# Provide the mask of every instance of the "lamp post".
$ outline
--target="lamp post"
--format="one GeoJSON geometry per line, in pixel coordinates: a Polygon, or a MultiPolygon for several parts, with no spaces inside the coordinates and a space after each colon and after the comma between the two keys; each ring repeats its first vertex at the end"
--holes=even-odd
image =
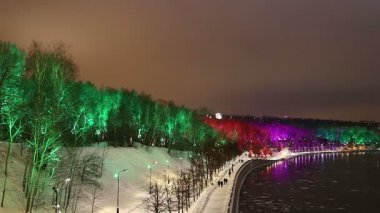
{"type": "Polygon", "coordinates": [[[127,169],[124,169],[120,171],[117,173],[118,184],[117,193],[117,209],[116,213],[119,213],[119,189],[120,175],[121,172],[127,171],[127,169]]]}
{"type": "Polygon", "coordinates": [[[152,188],[151,183],[152,185],[151,180],[151,172],[152,166],[150,164],[148,165],[149,173],[150,184],[149,187],[149,194],[151,194],[151,186],[152,188]]]}
{"type": "Polygon", "coordinates": [[[182,174],[182,162],[183,158],[181,156],[180,158],[181,162],[180,160],[181,164],[181,176],[182,174]]]}
{"type": "Polygon", "coordinates": [[[63,206],[64,206],[66,210],[67,208],[67,196],[68,186],[71,180],[70,178],[66,178],[65,181],[65,186],[64,201],[63,206]]]}
{"type": "Polygon", "coordinates": [[[171,161],[167,160],[166,161],[168,167],[166,172],[166,176],[168,181],[168,185],[170,182],[170,178],[169,180],[168,172],[170,168],[170,162],[171,161]]]}
{"type": "Polygon", "coordinates": [[[55,193],[56,197],[55,195],[55,206],[54,204],[55,212],[58,213],[59,212],[58,197],[58,192],[59,190],[57,186],[53,186],[55,187],[52,187],[52,189],[55,193]]]}
{"type": "MultiPolygon", "coordinates": [[[[152,186],[151,177],[152,171],[152,167],[154,167],[150,164],[148,165],[149,171],[149,175],[150,183],[149,190],[149,194],[151,194],[152,186]]],[[[153,164],[157,164],[157,161],[154,161],[153,164]]]]}

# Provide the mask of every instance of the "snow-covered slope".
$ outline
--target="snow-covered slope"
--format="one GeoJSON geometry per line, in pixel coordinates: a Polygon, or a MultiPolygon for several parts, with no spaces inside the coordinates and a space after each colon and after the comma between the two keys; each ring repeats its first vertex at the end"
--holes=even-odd
{"type": "MultiPolygon", "coordinates": [[[[129,147],[127,148],[121,147],[117,148],[111,147],[106,147],[103,176],[100,181],[103,189],[96,191],[95,212],[107,213],[116,212],[117,196],[117,179],[115,176],[119,170],[128,169],[120,174],[120,203],[119,207],[121,212],[145,212],[144,207],[144,201],[148,193],[150,172],[148,165],[152,165],[151,174],[152,184],[156,181],[164,181],[167,175],[172,178],[178,175],[182,164],[183,170],[191,165],[187,160],[187,153],[174,151],[169,155],[166,148],[146,147],[142,147],[139,143],[133,148],[129,147]]],[[[16,145],[13,150],[14,152],[12,158],[10,176],[7,189],[5,208],[0,208],[0,213],[23,212],[25,204],[21,188],[22,178],[24,167],[24,161],[20,155],[19,147],[16,145]]],[[[91,212],[92,196],[90,191],[84,191],[85,196],[79,201],[77,212],[84,213],[91,212]]],[[[0,189],[2,189],[4,173],[4,166],[7,143],[0,143],[0,161],[1,165],[0,170],[0,189]]],[[[101,154],[103,150],[101,145],[96,147],[85,147],[84,151],[90,153],[94,152],[101,154]]],[[[47,212],[47,210],[39,210],[38,212],[47,212]]],[[[48,212],[52,212],[51,208],[48,212]]]]}

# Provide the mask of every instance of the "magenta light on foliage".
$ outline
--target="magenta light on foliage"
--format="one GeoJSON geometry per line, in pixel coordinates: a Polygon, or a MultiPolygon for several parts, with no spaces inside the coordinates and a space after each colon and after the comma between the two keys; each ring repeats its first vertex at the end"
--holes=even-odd
{"type": "Polygon", "coordinates": [[[255,120],[231,119],[220,119],[206,118],[204,122],[216,130],[237,143],[240,148],[246,150],[248,149],[260,154],[261,150],[271,148],[282,149],[286,147],[290,148],[293,151],[314,151],[326,149],[333,149],[351,142],[357,145],[370,144],[380,145],[380,136],[376,131],[370,130],[363,127],[356,127],[346,128],[342,127],[338,128],[333,127],[317,128],[318,129],[299,127],[294,125],[275,122],[264,124],[255,120]]]}

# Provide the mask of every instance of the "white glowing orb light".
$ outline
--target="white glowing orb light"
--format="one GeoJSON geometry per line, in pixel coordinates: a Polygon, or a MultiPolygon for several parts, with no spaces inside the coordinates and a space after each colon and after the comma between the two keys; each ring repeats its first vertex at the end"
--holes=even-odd
{"type": "Polygon", "coordinates": [[[222,119],[222,114],[220,113],[216,113],[215,116],[216,119],[222,119]]]}

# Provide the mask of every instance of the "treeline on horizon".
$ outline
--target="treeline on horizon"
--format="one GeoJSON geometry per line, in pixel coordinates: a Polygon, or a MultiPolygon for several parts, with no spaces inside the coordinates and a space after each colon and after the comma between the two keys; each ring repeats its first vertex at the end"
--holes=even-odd
{"type": "Polygon", "coordinates": [[[360,121],[339,120],[327,119],[309,118],[305,118],[287,117],[289,116],[282,117],[266,116],[258,117],[247,115],[248,116],[226,115],[223,117],[232,118],[238,120],[248,120],[246,121],[252,120],[250,121],[255,120],[256,122],[267,123],[279,122],[285,124],[302,125],[300,126],[311,128],[317,128],[321,126],[344,126],[348,127],[355,126],[360,126],[365,127],[371,129],[375,129],[380,128],[380,124],[379,122],[371,121],[364,121],[366,120],[360,121]]]}
{"type": "Polygon", "coordinates": [[[373,122],[360,122],[344,121],[296,118],[259,117],[247,116],[237,116],[227,115],[220,119],[209,116],[205,117],[204,121],[225,136],[236,143],[242,149],[248,149],[254,153],[259,154],[270,154],[273,149],[280,150],[284,148],[288,148],[293,151],[308,151],[330,149],[335,149],[338,147],[347,146],[351,147],[356,146],[365,146],[368,148],[375,148],[380,147],[380,138],[379,123],[373,122]]]}

